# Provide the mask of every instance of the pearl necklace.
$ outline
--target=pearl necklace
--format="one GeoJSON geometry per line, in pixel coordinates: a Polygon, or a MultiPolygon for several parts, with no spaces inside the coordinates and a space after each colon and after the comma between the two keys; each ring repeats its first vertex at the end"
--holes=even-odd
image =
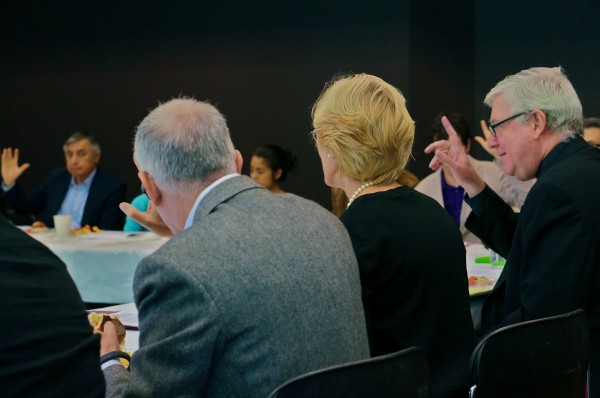
{"type": "Polygon", "coordinates": [[[374,183],[373,181],[369,181],[371,182],[367,182],[360,186],[353,194],[350,198],[348,202],[347,207],[348,209],[351,204],[357,197],[362,191],[371,186],[375,184],[374,183]]]}

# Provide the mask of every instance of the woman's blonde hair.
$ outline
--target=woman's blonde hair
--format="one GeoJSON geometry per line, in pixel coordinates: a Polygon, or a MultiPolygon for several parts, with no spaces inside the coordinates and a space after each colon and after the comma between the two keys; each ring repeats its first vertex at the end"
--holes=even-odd
{"type": "Polygon", "coordinates": [[[337,173],[359,181],[372,181],[376,184],[393,182],[399,177],[406,166],[412,149],[415,128],[414,123],[405,106],[405,98],[399,90],[378,77],[366,74],[337,77],[328,83],[313,106],[312,113],[315,140],[332,152],[339,162],[337,173]]]}

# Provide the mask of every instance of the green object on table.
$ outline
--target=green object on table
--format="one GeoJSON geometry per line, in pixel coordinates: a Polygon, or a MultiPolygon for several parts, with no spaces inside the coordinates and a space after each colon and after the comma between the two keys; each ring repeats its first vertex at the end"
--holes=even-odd
{"type": "Polygon", "coordinates": [[[498,261],[491,261],[491,265],[494,266],[504,266],[506,262],[506,260],[500,260],[498,261]]]}
{"type": "Polygon", "coordinates": [[[483,257],[479,257],[475,259],[475,262],[478,263],[491,263],[491,257],[489,256],[485,256],[483,257]]]}

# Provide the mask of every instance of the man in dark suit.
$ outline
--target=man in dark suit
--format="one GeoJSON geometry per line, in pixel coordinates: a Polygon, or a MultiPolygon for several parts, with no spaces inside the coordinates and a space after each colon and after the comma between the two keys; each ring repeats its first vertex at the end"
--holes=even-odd
{"type": "Polygon", "coordinates": [[[3,307],[0,316],[0,396],[8,397],[103,397],[105,388],[103,377],[98,364],[99,336],[93,335],[79,294],[63,263],[47,248],[0,216],[0,301],[3,307]]]}
{"type": "Polygon", "coordinates": [[[71,215],[73,222],[73,229],[88,225],[108,230],[123,230],[124,217],[118,206],[125,198],[126,185],[123,181],[98,166],[101,152],[99,145],[92,135],[78,132],[67,139],[63,148],[67,167],[52,170],[42,185],[27,194],[17,181],[24,171],[29,167],[28,163],[18,165],[19,149],[5,148],[2,153],[2,189],[7,203],[18,214],[33,214],[42,213],[42,222],[53,228],[53,216],[58,213],[71,215]]]}
{"type": "Polygon", "coordinates": [[[425,151],[437,153],[430,164],[434,169],[444,164],[449,166],[465,188],[472,211],[465,225],[495,251],[508,259],[507,263],[494,289],[483,304],[481,324],[483,332],[523,321],[565,313],[578,308],[585,309],[589,322],[592,350],[590,395],[600,398],[600,153],[581,138],[583,121],[581,104],[571,84],[560,68],[530,68],[503,80],[486,95],[485,103],[492,108],[488,145],[496,150],[502,160],[504,171],[522,181],[538,177],[518,216],[479,177],[465,160],[467,154],[458,146],[459,140],[450,123],[445,119],[445,126],[451,137],[450,141],[431,144],[425,151]]]}

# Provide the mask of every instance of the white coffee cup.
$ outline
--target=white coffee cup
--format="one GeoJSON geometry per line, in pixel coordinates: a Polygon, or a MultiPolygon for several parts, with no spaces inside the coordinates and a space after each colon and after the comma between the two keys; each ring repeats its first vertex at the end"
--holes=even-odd
{"type": "Polygon", "coordinates": [[[54,221],[54,225],[57,236],[62,237],[66,237],[70,236],[71,232],[71,226],[72,220],[70,215],[54,215],[53,217],[54,221]]]}

